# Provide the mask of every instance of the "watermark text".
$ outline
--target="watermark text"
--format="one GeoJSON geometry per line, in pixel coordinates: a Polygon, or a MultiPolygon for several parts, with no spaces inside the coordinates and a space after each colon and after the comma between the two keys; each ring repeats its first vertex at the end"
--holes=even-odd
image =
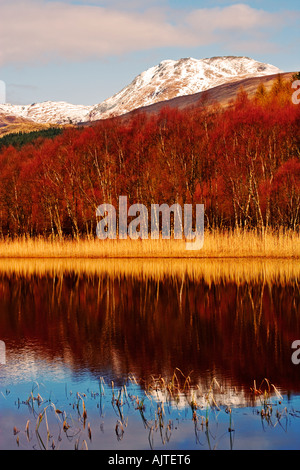
{"type": "Polygon", "coordinates": [[[291,357],[292,363],[295,365],[299,365],[300,363],[300,340],[296,340],[292,343],[291,348],[294,349],[295,349],[291,357]]]}
{"type": "Polygon", "coordinates": [[[96,211],[96,216],[99,220],[96,229],[97,237],[102,240],[109,239],[127,239],[128,237],[134,240],[140,239],[143,240],[148,239],[150,234],[151,239],[170,239],[172,235],[174,239],[186,239],[186,250],[199,250],[203,247],[204,239],[204,204],[195,204],[194,223],[193,225],[193,208],[192,204],[184,204],[183,210],[180,204],[174,203],[171,207],[167,204],[151,204],[150,212],[144,204],[134,204],[128,207],[127,196],[119,196],[118,221],[117,220],[117,209],[111,204],[106,203],[99,206],[96,211]],[[129,218],[134,219],[129,222],[129,218]]]}
{"type": "Polygon", "coordinates": [[[296,90],[293,94],[292,96],[292,100],[293,104],[297,104],[296,105],[300,104],[300,80],[295,80],[292,84],[292,88],[296,90]]]}
{"type": "Polygon", "coordinates": [[[6,102],[6,85],[4,81],[0,80],[0,104],[5,104],[6,102]]]}
{"type": "Polygon", "coordinates": [[[4,342],[5,341],[0,341],[0,364],[5,365],[6,363],[6,346],[4,342]]]}

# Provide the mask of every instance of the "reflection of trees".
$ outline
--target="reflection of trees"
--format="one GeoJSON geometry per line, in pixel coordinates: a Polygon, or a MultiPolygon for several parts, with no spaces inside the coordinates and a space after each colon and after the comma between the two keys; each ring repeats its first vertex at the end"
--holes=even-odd
{"type": "Polygon", "coordinates": [[[299,290],[296,281],[284,285],[260,281],[239,283],[221,281],[208,283],[201,279],[197,280],[182,276],[160,280],[122,276],[72,274],[22,277],[0,275],[0,327],[8,348],[16,347],[32,341],[39,346],[39,352],[50,361],[60,356],[72,367],[75,373],[84,367],[94,374],[102,375],[111,370],[116,377],[132,373],[144,379],[151,374],[171,376],[176,366],[187,374],[193,371],[191,378],[196,381],[200,378],[209,380],[214,373],[232,378],[236,385],[248,385],[266,377],[280,387],[300,386],[298,368],[290,362],[292,340],[300,338],[299,311],[299,290]]]}

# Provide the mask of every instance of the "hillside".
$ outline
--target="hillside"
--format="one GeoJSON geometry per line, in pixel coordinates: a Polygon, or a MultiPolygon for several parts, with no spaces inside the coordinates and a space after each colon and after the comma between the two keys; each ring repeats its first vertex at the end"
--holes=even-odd
{"type": "Polygon", "coordinates": [[[20,117],[9,115],[5,115],[4,113],[0,113],[0,137],[11,133],[20,132],[29,132],[36,131],[48,128],[50,126],[47,124],[42,124],[31,121],[31,120],[20,117]]]}
{"type": "Polygon", "coordinates": [[[254,97],[260,84],[263,84],[267,92],[271,89],[279,76],[284,80],[288,81],[292,79],[294,72],[288,72],[262,77],[247,78],[233,82],[223,84],[202,92],[184,96],[177,97],[169,100],[142,107],[125,114],[120,118],[127,119],[138,113],[156,114],[166,107],[174,109],[183,110],[190,108],[197,108],[213,106],[217,104],[224,108],[229,107],[236,98],[242,88],[250,98],[254,97]]]}

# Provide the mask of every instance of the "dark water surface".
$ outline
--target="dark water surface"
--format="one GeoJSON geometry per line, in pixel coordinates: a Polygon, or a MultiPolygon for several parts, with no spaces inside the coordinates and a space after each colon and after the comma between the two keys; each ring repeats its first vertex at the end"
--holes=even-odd
{"type": "Polygon", "coordinates": [[[288,261],[157,261],[122,260],[92,261],[20,261],[0,262],[0,338],[6,345],[5,364],[0,365],[0,448],[63,448],[128,449],[169,448],[182,449],[207,448],[300,448],[298,440],[300,412],[300,366],[292,362],[292,343],[300,338],[300,320],[299,263],[288,261]],[[158,384],[163,385],[175,378],[180,379],[183,393],[174,398],[165,390],[151,388],[154,378],[163,378],[158,384]],[[253,394],[254,384],[268,386],[267,394],[253,394]],[[39,413],[44,417],[39,427],[41,434],[36,432],[39,413]],[[86,407],[88,419],[84,418],[82,410],[86,407]],[[190,406],[194,399],[198,404],[197,408],[190,406]],[[51,423],[50,434],[45,432],[51,423]]]}

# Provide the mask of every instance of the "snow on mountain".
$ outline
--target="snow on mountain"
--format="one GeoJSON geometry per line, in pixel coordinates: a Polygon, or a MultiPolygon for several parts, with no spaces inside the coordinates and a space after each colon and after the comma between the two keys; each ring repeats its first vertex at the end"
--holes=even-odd
{"type": "Polygon", "coordinates": [[[45,124],[45,123],[62,124],[77,123],[86,120],[86,117],[93,107],[89,106],[79,105],[74,105],[64,102],[56,102],[46,101],[48,102],[36,103],[29,105],[24,105],[0,104],[0,114],[13,115],[17,117],[28,119],[34,122],[45,124]]]}
{"type": "Polygon", "coordinates": [[[8,104],[0,105],[0,113],[21,117],[40,123],[64,124],[94,121],[124,114],[138,108],[177,97],[196,93],[207,90],[226,83],[241,80],[245,78],[258,77],[276,74],[282,72],[275,66],[259,62],[247,57],[239,57],[230,56],[226,57],[216,57],[205,59],[199,59],[188,58],[177,60],[164,60],[158,65],[150,68],[136,77],[131,83],[122,90],[101,103],[94,106],[73,105],[65,102],[51,102],[51,101],[23,106],[12,105],[8,104]]]}
{"type": "Polygon", "coordinates": [[[98,105],[96,105],[90,113],[90,120],[101,119],[123,114],[137,108],[181,96],[193,94],[230,82],[252,77],[256,77],[275,74],[282,72],[278,68],[272,65],[261,63],[246,57],[233,57],[215,57],[208,59],[197,60],[192,58],[182,59],[177,61],[173,60],[166,60],[142,73],[133,80],[131,84],[126,87],[121,91],[98,105]]]}

